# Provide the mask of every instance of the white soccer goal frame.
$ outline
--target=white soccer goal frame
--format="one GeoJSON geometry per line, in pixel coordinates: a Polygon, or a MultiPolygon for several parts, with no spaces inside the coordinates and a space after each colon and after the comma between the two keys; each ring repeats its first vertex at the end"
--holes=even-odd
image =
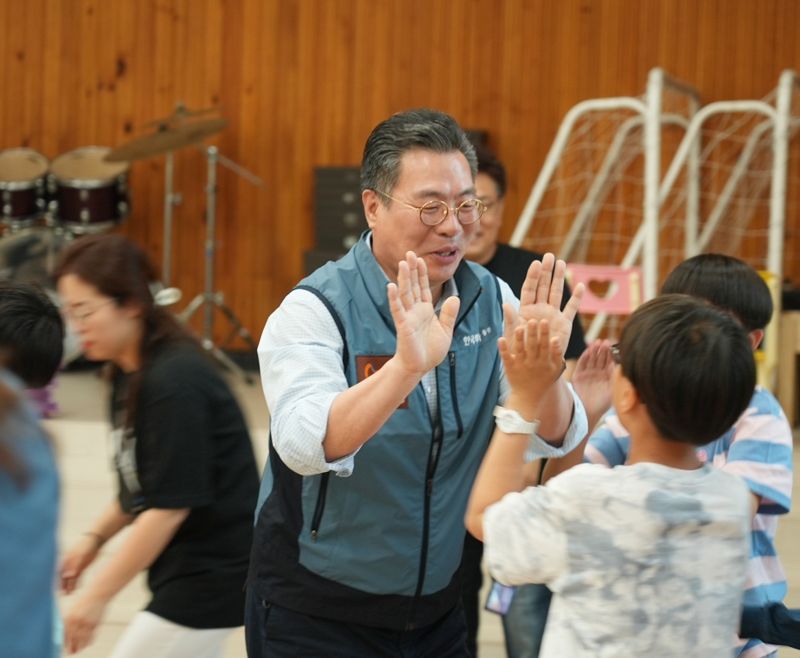
{"type": "MultiPolygon", "coordinates": [[[[644,100],[631,97],[618,97],[583,101],[572,108],[564,118],[555,139],[513,232],[510,243],[519,247],[531,229],[535,214],[551,181],[568,142],[572,130],[579,120],[591,112],[606,110],[629,110],[633,112],[637,124],[627,124],[624,130],[630,130],[639,125],[644,124],[645,190],[643,207],[644,219],[644,252],[643,257],[644,299],[655,297],[658,275],[658,236],[659,188],[661,157],[661,129],[664,124],[673,124],[687,127],[685,119],[679,115],[662,113],[662,101],[665,88],[669,88],[687,97],[690,117],[694,116],[700,104],[700,94],[689,85],[670,77],[662,68],[655,68],[649,72],[647,90],[644,100]]],[[[699,188],[689,190],[687,204],[699,207],[699,188]]],[[[612,153],[612,149],[621,149],[625,139],[615,140],[605,158],[610,163],[617,154],[612,153]]],[[[592,187],[594,196],[602,190],[607,181],[599,178],[592,187]]],[[[583,225],[569,232],[574,243],[583,225]]],[[[586,210],[581,218],[582,225],[588,217],[590,210],[586,210]]],[[[603,167],[603,177],[607,178],[611,167],[603,167]]]]}
{"type": "MultiPolygon", "coordinates": [[[[800,127],[800,120],[792,120],[792,95],[800,86],[800,77],[794,70],[786,69],[780,76],[774,104],[755,100],[715,102],[701,108],[699,93],[689,85],[672,78],[659,68],[650,70],[645,98],[621,97],[588,100],[577,104],[565,116],[515,227],[509,243],[519,247],[530,231],[537,211],[545,195],[567,146],[572,131],[579,120],[594,111],[630,110],[634,115],[621,124],[562,244],[561,257],[569,259],[580,234],[598,209],[599,203],[607,191],[609,176],[630,132],[644,124],[644,181],[643,220],[619,265],[628,268],[641,260],[644,281],[642,297],[646,300],[655,296],[658,283],[660,212],[682,170],[686,167],[687,175],[684,256],[688,257],[704,251],[730,202],[737,184],[746,170],[764,133],[772,129],[772,164],[768,240],[767,269],[781,281],[783,274],[783,251],[790,141],[794,130],[800,127]],[[700,233],[700,140],[704,123],[717,114],[750,112],[761,115],[765,118],[751,133],[704,227],[700,233]],[[661,178],[661,131],[665,125],[677,125],[684,129],[684,136],[662,181],[661,178]],[[663,112],[663,96],[666,89],[685,95],[688,101],[689,117],[663,112]]],[[[604,314],[598,314],[585,334],[590,341],[599,334],[606,320],[604,314]]]]}

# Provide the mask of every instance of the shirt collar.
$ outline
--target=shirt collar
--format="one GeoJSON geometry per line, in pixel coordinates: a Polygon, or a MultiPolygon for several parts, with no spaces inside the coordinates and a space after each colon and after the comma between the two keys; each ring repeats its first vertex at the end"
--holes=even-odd
{"type": "MultiPolygon", "coordinates": [[[[441,296],[434,308],[438,311],[446,299],[451,296],[458,296],[458,287],[454,279],[451,278],[444,283],[441,296]]],[[[366,242],[371,252],[372,250],[372,232],[370,231],[366,237],[366,242]]],[[[388,282],[389,280],[385,273],[381,268],[381,271],[384,276],[385,281],[388,282]]]]}

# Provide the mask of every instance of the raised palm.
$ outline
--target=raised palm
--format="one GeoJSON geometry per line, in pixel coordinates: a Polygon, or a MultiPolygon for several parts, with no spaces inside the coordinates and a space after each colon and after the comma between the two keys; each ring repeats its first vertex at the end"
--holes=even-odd
{"type": "Polygon", "coordinates": [[[399,262],[397,283],[390,283],[387,288],[391,313],[395,324],[397,336],[396,356],[406,370],[422,375],[438,365],[445,357],[451,344],[454,326],[460,303],[457,297],[448,298],[444,303],[438,316],[435,313],[425,261],[409,250],[405,260],[399,262]]]}
{"type": "Polygon", "coordinates": [[[503,304],[505,335],[499,339],[498,346],[507,379],[511,387],[512,395],[522,396],[521,400],[539,402],[546,391],[561,375],[565,366],[560,347],[554,336],[552,341],[548,321],[535,321],[519,322],[517,315],[511,305],[503,304]],[[510,326],[516,326],[512,331],[508,330],[510,326]]]}
{"type": "Polygon", "coordinates": [[[547,321],[552,336],[558,338],[562,356],[566,350],[575,316],[584,290],[583,284],[577,285],[563,311],[560,309],[563,296],[566,266],[564,260],[556,260],[553,254],[547,252],[541,261],[534,261],[529,268],[521,293],[518,323],[530,320],[547,321]]]}
{"type": "Polygon", "coordinates": [[[612,379],[614,368],[614,363],[611,356],[611,346],[608,340],[595,340],[587,348],[579,359],[572,377],[572,382],[576,392],[581,399],[590,419],[599,418],[609,409],[612,403],[612,379]]]}

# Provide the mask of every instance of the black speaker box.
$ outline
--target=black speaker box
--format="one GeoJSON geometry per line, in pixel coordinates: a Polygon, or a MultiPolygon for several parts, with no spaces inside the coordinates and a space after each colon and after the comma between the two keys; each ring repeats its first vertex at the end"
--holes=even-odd
{"type": "Polygon", "coordinates": [[[367,227],[361,200],[359,167],[317,167],[315,173],[314,211],[316,235],[316,246],[318,250],[344,253],[356,242],[361,234],[367,227]]]}

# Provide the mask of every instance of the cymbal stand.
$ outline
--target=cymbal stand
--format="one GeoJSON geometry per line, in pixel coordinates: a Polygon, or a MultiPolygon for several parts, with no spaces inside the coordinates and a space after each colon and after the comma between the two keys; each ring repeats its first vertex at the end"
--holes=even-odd
{"type": "MultiPolygon", "coordinates": [[[[216,241],[215,236],[216,208],[217,164],[220,157],[216,146],[209,146],[206,150],[207,162],[207,188],[205,259],[205,283],[204,292],[197,294],[179,316],[181,321],[187,322],[195,312],[204,307],[203,329],[201,343],[204,349],[210,353],[229,370],[243,377],[248,384],[253,384],[253,378],[228,357],[213,341],[214,308],[218,308],[225,316],[232,327],[232,331],[225,343],[238,334],[254,351],[258,348],[256,342],[229,306],[225,303],[223,293],[214,289],[216,241]]],[[[236,169],[242,169],[235,164],[236,169]]],[[[260,179],[253,177],[260,183],[260,179]]]]}
{"type": "Polygon", "coordinates": [[[173,192],[174,156],[173,151],[167,151],[165,159],[165,181],[164,204],[164,225],[163,256],[161,278],[165,288],[170,286],[172,254],[172,239],[173,231],[172,227],[173,217],[173,208],[181,202],[182,196],[173,192]]]}

